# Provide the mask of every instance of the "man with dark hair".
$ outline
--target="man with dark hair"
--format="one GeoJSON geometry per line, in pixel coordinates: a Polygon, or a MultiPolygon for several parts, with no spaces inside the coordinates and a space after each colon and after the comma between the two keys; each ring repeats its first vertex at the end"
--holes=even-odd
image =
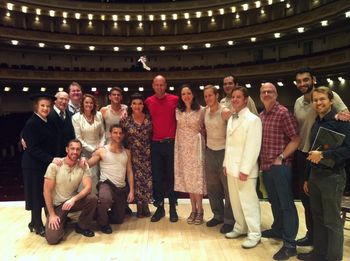
{"type": "MultiPolygon", "coordinates": [[[[221,104],[228,108],[233,112],[233,109],[231,101],[231,97],[232,91],[238,87],[237,81],[235,77],[233,76],[225,76],[223,80],[223,89],[226,96],[222,99],[221,98],[220,104],[221,104]]],[[[251,112],[255,114],[256,115],[258,115],[258,113],[254,102],[252,98],[249,95],[248,99],[248,103],[247,106],[251,112]]]]}
{"type": "Polygon", "coordinates": [[[177,194],[174,190],[174,143],[176,127],[175,111],[178,103],[178,97],[174,95],[166,93],[167,84],[165,79],[162,75],[158,75],[153,80],[152,86],[155,94],[144,101],[149,111],[152,118],[153,130],[153,134],[151,146],[152,176],[153,174],[153,187],[154,205],[158,208],[151,219],[151,222],[158,222],[161,218],[165,216],[164,203],[164,193],[163,182],[164,170],[167,176],[168,193],[170,208],[170,222],[178,222],[178,216],[176,210],[177,198],[177,194]]]}
{"type": "Polygon", "coordinates": [[[47,222],[45,227],[46,233],[46,239],[49,244],[56,244],[60,242],[64,235],[64,227],[68,213],[79,211],[81,211],[78,222],[76,226],[75,231],[87,237],[94,237],[94,232],[88,228],[93,218],[97,203],[97,197],[91,193],[91,174],[89,168],[86,166],[82,168],[79,164],[79,159],[82,149],[82,143],[78,140],[70,140],[66,148],[67,155],[63,159],[63,163],[59,166],[53,163],[48,166],[45,176],[44,187],[44,194],[45,202],[48,212],[47,222]],[[78,194],[78,189],[81,182],[83,184],[83,188],[78,194]]]}
{"type": "Polygon", "coordinates": [[[83,93],[82,92],[82,88],[80,84],[76,82],[72,82],[69,87],[69,95],[70,101],[69,99],[68,107],[69,111],[75,114],[75,113],[80,111],[80,108],[82,100],[83,93]]]}

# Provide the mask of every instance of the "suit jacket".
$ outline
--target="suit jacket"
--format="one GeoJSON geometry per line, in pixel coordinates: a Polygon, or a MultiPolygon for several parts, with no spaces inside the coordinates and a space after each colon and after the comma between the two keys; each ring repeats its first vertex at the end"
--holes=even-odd
{"type": "Polygon", "coordinates": [[[63,122],[60,117],[56,111],[53,108],[48,116],[48,120],[49,122],[53,127],[56,131],[56,135],[55,139],[56,143],[55,150],[55,156],[60,157],[64,157],[66,154],[65,147],[66,149],[67,144],[70,140],[75,138],[75,134],[74,129],[72,123],[72,115],[73,115],[68,109],[64,112],[66,116],[63,122]]]}
{"type": "Polygon", "coordinates": [[[55,137],[56,135],[55,130],[49,122],[44,122],[39,116],[34,113],[27,121],[23,130],[23,139],[26,141],[27,147],[23,154],[22,161],[22,168],[36,170],[43,176],[45,172],[47,167],[52,161],[54,157],[55,153],[55,137]]]}
{"type": "Polygon", "coordinates": [[[256,178],[258,175],[258,157],[260,152],[262,135],[262,126],[260,118],[249,111],[250,110],[246,107],[239,112],[239,116],[236,120],[231,116],[227,124],[226,141],[225,156],[223,165],[226,169],[227,174],[238,178],[240,172],[249,175],[248,178],[256,178]]]}

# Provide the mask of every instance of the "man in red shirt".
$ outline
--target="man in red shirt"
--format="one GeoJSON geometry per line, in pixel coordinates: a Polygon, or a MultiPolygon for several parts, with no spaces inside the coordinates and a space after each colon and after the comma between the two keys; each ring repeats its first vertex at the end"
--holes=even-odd
{"type": "Polygon", "coordinates": [[[283,246],[273,257],[274,260],[286,260],[290,257],[296,255],[296,244],[295,239],[298,229],[298,216],[294,201],[292,190],[292,186],[291,157],[297,148],[300,142],[296,120],[287,108],[277,102],[277,88],[271,83],[264,83],[260,89],[260,98],[264,106],[264,110],[260,114],[263,132],[262,135],[262,144],[260,154],[261,169],[265,186],[268,193],[268,198],[271,205],[274,220],[271,229],[262,232],[262,237],[273,238],[279,238],[283,240],[283,246]]]}
{"type": "Polygon", "coordinates": [[[153,80],[152,86],[155,94],[144,101],[149,111],[152,118],[153,128],[153,134],[151,148],[152,174],[153,180],[153,188],[154,206],[158,207],[151,219],[151,222],[157,222],[165,215],[164,204],[164,193],[163,182],[165,172],[167,176],[167,185],[170,208],[170,222],[178,222],[178,216],[176,210],[177,194],[174,190],[174,142],[176,127],[175,111],[178,103],[178,97],[174,95],[166,93],[167,84],[165,79],[162,75],[158,75],[153,80]]]}

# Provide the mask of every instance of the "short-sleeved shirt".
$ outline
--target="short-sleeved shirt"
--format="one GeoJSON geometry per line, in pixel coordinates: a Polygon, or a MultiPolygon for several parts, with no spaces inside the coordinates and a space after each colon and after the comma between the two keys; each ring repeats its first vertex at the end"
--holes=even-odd
{"type": "MultiPolygon", "coordinates": [[[[250,96],[248,97],[247,106],[252,113],[256,115],[259,115],[254,101],[250,96]]],[[[226,107],[231,111],[233,112],[234,110],[232,105],[231,98],[230,98],[226,96],[222,100],[221,98],[220,104],[226,107]]]]}
{"type": "Polygon", "coordinates": [[[58,206],[71,198],[77,194],[78,189],[81,182],[84,177],[91,177],[90,169],[88,167],[82,168],[77,164],[71,168],[63,161],[63,165],[59,166],[53,163],[48,166],[45,176],[47,178],[55,181],[55,187],[52,194],[53,198],[53,202],[54,206],[58,206]]]}
{"type": "MultiPolygon", "coordinates": [[[[270,111],[265,110],[260,113],[260,117],[262,122],[263,135],[262,136],[262,145],[260,155],[261,169],[264,171],[269,170],[273,162],[284,150],[287,145],[291,140],[294,136],[298,135],[298,129],[296,120],[286,107],[282,106],[277,101],[270,111]]],[[[285,158],[285,164],[291,167],[292,156],[285,158]]]]}
{"type": "Polygon", "coordinates": [[[153,128],[153,136],[152,141],[158,141],[162,140],[166,138],[175,138],[176,129],[176,125],[175,112],[178,102],[178,97],[174,95],[166,93],[163,98],[159,98],[154,95],[146,99],[145,103],[149,111],[152,118],[153,128]]]}
{"type": "MultiPolygon", "coordinates": [[[[298,148],[301,151],[306,153],[309,152],[311,146],[309,136],[310,138],[310,132],[311,128],[315,121],[317,114],[313,107],[311,102],[305,100],[303,95],[296,100],[294,107],[294,115],[297,120],[299,128],[299,132],[301,141],[298,148]]],[[[347,108],[337,93],[333,92],[334,98],[332,107],[334,108],[336,112],[347,110],[347,108]]]]}

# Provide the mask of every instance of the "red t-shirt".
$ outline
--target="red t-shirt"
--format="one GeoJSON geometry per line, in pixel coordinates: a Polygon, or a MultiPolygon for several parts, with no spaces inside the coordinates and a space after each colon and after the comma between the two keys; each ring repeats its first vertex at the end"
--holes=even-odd
{"type": "Polygon", "coordinates": [[[154,95],[149,97],[145,100],[145,104],[149,111],[152,118],[153,128],[153,140],[157,141],[161,140],[165,138],[175,138],[176,128],[176,123],[175,112],[178,102],[178,97],[174,95],[166,93],[164,97],[160,99],[154,95]]]}

